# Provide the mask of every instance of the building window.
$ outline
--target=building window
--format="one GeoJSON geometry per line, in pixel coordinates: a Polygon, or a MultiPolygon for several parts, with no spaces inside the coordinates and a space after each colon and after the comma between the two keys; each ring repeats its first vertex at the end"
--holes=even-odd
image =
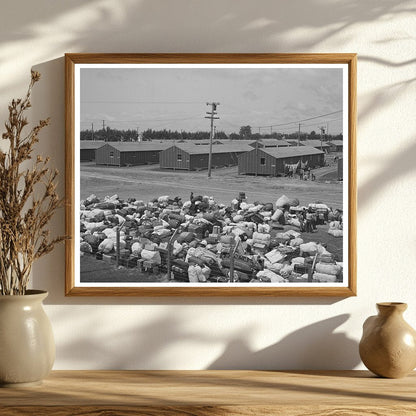
{"type": "Polygon", "coordinates": [[[261,157],[260,160],[260,165],[263,166],[267,163],[265,163],[265,158],[263,157],[261,157]]]}
{"type": "Polygon", "coordinates": [[[110,151],[109,155],[110,157],[114,157],[114,152],[112,151],[110,151]]]}
{"type": "Polygon", "coordinates": [[[182,161],[182,154],[178,154],[177,157],[177,161],[180,162],[182,161]]]}

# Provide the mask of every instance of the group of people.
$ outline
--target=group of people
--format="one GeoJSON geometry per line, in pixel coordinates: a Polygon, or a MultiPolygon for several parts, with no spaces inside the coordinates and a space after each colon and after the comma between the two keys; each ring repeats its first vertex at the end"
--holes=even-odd
{"type": "Polygon", "coordinates": [[[297,218],[300,224],[300,231],[311,233],[317,231],[317,224],[324,224],[328,223],[332,221],[338,221],[342,227],[343,214],[341,210],[329,208],[328,210],[315,210],[312,208],[304,208],[297,213],[297,218]]]}
{"type": "Polygon", "coordinates": [[[304,209],[298,213],[297,217],[300,223],[300,231],[303,232],[311,233],[317,231],[318,216],[317,212],[315,212],[311,209],[302,208],[304,209]]]}
{"type": "Polygon", "coordinates": [[[290,178],[295,178],[297,173],[298,176],[299,174],[299,179],[302,180],[309,180],[314,181],[316,180],[316,176],[311,171],[310,167],[305,167],[307,168],[290,169],[289,167],[286,171],[286,176],[290,178]]]}
{"type": "Polygon", "coordinates": [[[314,181],[316,180],[316,176],[312,173],[310,168],[308,167],[309,168],[299,170],[299,179],[304,180],[309,180],[314,181]]]}

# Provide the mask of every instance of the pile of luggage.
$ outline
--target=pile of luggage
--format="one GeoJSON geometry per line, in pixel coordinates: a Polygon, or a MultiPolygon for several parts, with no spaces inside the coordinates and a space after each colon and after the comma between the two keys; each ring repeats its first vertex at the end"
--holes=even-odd
{"type": "MultiPolygon", "coordinates": [[[[308,282],[333,282],[342,281],[342,263],[319,242],[304,242],[297,212],[300,208],[298,199],[282,196],[274,204],[260,202],[248,203],[242,192],[228,206],[217,203],[213,197],[191,195],[191,199],[183,203],[179,197],[160,196],[149,202],[134,199],[122,200],[116,195],[101,200],[93,194],[81,202],[80,210],[81,256],[89,255],[106,262],[166,276],[168,280],[196,283],[212,282],[265,283],[308,282]]],[[[341,230],[340,223],[332,224],[335,220],[329,223],[330,230],[341,230]]],[[[311,204],[311,209],[324,211],[324,205],[311,204]]],[[[324,221],[329,220],[326,212],[324,221]]]]}

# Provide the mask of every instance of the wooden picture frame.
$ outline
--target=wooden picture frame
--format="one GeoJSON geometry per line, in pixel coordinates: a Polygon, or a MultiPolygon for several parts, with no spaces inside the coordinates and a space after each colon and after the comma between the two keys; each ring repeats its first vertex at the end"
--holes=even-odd
{"type": "MultiPolygon", "coordinates": [[[[66,178],[65,178],[65,186],[66,186],[65,197],[66,197],[66,234],[72,237],[66,242],[66,284],[65,284],[65,292],[67,296],[320,296],[347,297],[356,295],[356,54],[65,54],[65,83],[66,83],[66,178]],[[195,85],[200,85],[193,82],[193,74],[197,74],[199,76],[200,73],[196,71],[197,69],[204,69],[204,74],[209,78],[213,72],[210,72],[212,68],[216,68],[221,77],[225,72],[219,72],[221,69],[226,69],[228,72],[226,74],[230,77],[230,85],[237,85],[234,87],[236,92],[239,84],[234,79],[236,77],[230,76],[230,71],[239,70],[238,74],[247,74],[242,72],[245,69],[254,69],[259,72],[254,72],[247,75],[248,82],[256,83],[256,79],[253,77],[259,74],[262,82],[266,82],[266,78],[262,78],[262,74],[266,74],[264,71],[268,71],[267,74],[283,74],[283,72],[269,72],[274,70],[277,71],[282,69],[286,70],[288,74],[295,74],[295,71],[307,70],[316,70],[316,74],[333,74],[333,72],[328,72],[329,70],[338,70],[340,71],[339,79],[341,84],[336,84],[338,89],[342,92],[342,107],[340,111],[334,111],[336,113],[342,113],[342,124],[343,143],[340,144],[343,146],[342,151],[343,158],[340,157],[338,159],[338,167],[341,167],[344,171],[342,184],[333,185],[338,187],[337,189],[337,199],[342,200],[342,208],[336,212],[344,212],[344,218],[341,217],[334,217],[339,219],[342,218],[342,227],[343,227],[344,237],[341,238],[341,243],[343,256],[342,281],[321,283],[317,283],[313,273],[318,273],[316,263],[324,254],[307,257],[308,262],[303,259],[305,268],[304,271],[307,271],[307,273],[301,274],[302,268],[288,262],[288,265],[293,268],[291,270],[298,270],[299,273],[293,272],[297,279],[303,279],[303,283],[289,281],[283,282],[267,283],[260,281],[261,278],[252,279],[252,283],[241,283],[241,281],[237,283],[231,281],[223,283],[210,282],[210,283],[198,283],[195,284],[178,283],[172,282],[170,279],[175,277],[174,272],[172,272],[172,264],[165,266],[171,272],[166,276],[167,280],[155,283],[116,282],[99,282],[98,280],[91,282],[82,281],[83,277],[80,277],[81,274],[81,268],[80,269],[81,257],[80,257],[81,237],[80,237],[80,227],[81,227],[80,215],[91,215],[92,204],[90,208],[86,207],[84,192],[81,185],[81,166],[80,157],[81,132],[88,132],[90,130],[91,135],[97,134],[100,132],[104,134],[109,131],[109,127],[105,129],[105,124],[111,126],[110,118],[107,119],[104,118],[108,115],[102,108],[97,109],[100,104],[104,106],[110,103],[112,105],[121,98],[116,93],[109,101],[106,94],[107,88],[102,88],[102,85],[108,85],[110,89],[111,80],[96,82],[99,77],[103,76],[105,78],[105,73],[101,71],[118,69],[131,69],[143,72],[138,72],[139,77],[144,74],[143,70],[146,70],[146,76],[155,77],[155,78],[149,78],[156,80],[150,85],[149,89],[154,89],[158,94],[157,85],[162,78],[157,78],[162,73],[165,81],[179,89],[179,87],[185,85],[180,80],[181,84],[178,81],[178,85],[175,84],[175,80],[188,77],[189,89],[187,88],[185,90],[183,87],[183,98],[177,101],[186,101],[188,98],[194,96],[185,92],[189,90],[195,89],[195,85]],[[85,99],[81,105],[81,98],[79,97],[83,94],[88,92],[90,98],[91,94],[95,94],[93,104],[95,105],[95,113],[93,113],[92,109],[90,114],[86,109],[85,112],[82,112],[87,107],[85,99]],[[91,114],[94,114],[92,123],[95,121],[97,123],[99,119],[103,119],[103,127],[102,130],[95,130],[89,119],[87,121],[81,120],[81,113],[83,118],[86,115],[91,118],[91,114]],[[196,70],[193,72],[186,72],[186,76],[181,77],[181,72],[175,73],[175,77],[170,77],[173,72],[168,72],[174,70],[179,71],[182,70],[196,70]],[[85,212],[85,210],[81,212],[80,206],[81,202],[85,203],[81,207],[91,211],[85,212]],[[85,130],[81,130],[81,123],[84,123],[85,130]],[[91,127],[85,127],[85,123],[89,122],[91,127]],[[311,266],[309,260],[313,258],[313,264],[311,266]],[[83,82],[83,77],[89,77],[83,82]],[[308,276],[308,282],[305,282],[306,276],[308,276]],[[94,83],[95,87],[90,86],[94,83]],[[191,74],[191,77],[188,77],[189,74],[191,74]],[[97,70],[96,73],[92,71],[97,70]],[[341,158],[343,162],[340,162],[341,158]]],[[[104,171],[106,172],[105,186],[100,185],[100,178],[90,172],[95,172],[99,167],[91,166],[89,168],[88,178],[96,178],[91,180],[91,186],[88,187],[101,192],[101,190],[108,191],[108,185],[110,183],[115,194],[118,190],[117,179],[112,179],[116,168],[103,167],[101,172],[104,171]]],[[[277,130],[273,132],[273,126],[293,124],[298,121],[301,121],[304,123],[304,120],[317,120],[316,123],[320,121],[324,123],[328,122],[328,119],[315,117],[315,115],[322,117],[320,114],[324,114],[323,112],[318,114],[312,114],[311,111],[306,110],[303,117],[297,117],[297,120],[293,119],[292,124],[286,121],[287,119],[278,115],[271,119],[270,126],[271,137],[273,138],[273,133],[280,135],[276,136],[280,139],[283,134],[277,130]]],[[[217,110],[215,101],[207,103],[209,106],[205,106],[205,102],[212,99],[211,97],[201,97],[197,100],[202,102],[202,108],[208,114],[201,113],[201,118],[208,117],[211,118],[211,123],[213,123],[216,117],[213,116],[217,115],[225,117],[224,107],[226,107],[226,103],[221,103],[221,106],[217,110]]],[[[94,226],[100,222],[94,223],[95,219],[101,218],[101,213],[92,221],[94,224],[92,226],[96,228],[92,228],[91,230],[99,230],[97,235],[97,231],[93,232],[94,237],[89,238],[88,241],[92,243],[88,247],[86,244],[83,244],[82,249],[87,251],[87,254],[83,255],[82,262],[90,261],[93,262],[95,257],[98,258],[102,253],[92,254],[88,253],[93,244],[96,244],[95,237],[99,237],[98,241],[101,242],[104,237],[107,237],[107,234],[105,236],[102,235],[102,229],[94,226]]],[[[262,134],[260,126],[255,140],[255,144],[253,148],[256,149],[255,156],[258,164],[258,156],[262,151],[264,154],[274,154],[277,150],[270,151],[267,153],[263,142],[260,141],[265,139],[266,136],[262,134]],[[263,151],[259,146],[264,145],[263,151]]],[[[114,274],[116,269],[113,260],[114,259],[114,252],[109,252],[102,263],[99,263],[113,268],[114,274]]],[[[118,249],[115,257],[119,265],[121,243],[117,243],[120,235],[120,230],[117,237],[111,234],[114,243],[118,249]]],[[[148,211],[141,211],[141,214],[132,214],[131,217],[135,221],[138,218],[134,227],[140,224],[145,214],[147,215],[148,211]],[[138,215],[138,217],[133,216],[138,215]]],[[[290,221],[292,221],[294,224],[296,220],[294,212],[296,213],[295,208],[287,205],[288,219],[291,214],[290,221]]],[[[158,207],[159,205],[164,207],[168,206],[168,213],[172,206],[172,200],[167,200],[168,202],[159,202],[159,200],[154,203],[158,207]]],[[[130,175],[130,172],[133,172],[135,167],[124,167],[119,169],[117,172],[122,172],[122,174],[130,175]],[[128,169],[134,169],[129,171],[128,169]]],[[[225,272],[224,280],[227,280],[227,275],[230,281],[232,275],[232,279],[239,279],[239,274],[225,272]]],[[[295,146],[298,150],[301,144],[301,133],[302,124],[299,123],[298,143],[295,146]]],[[[173,222],[173,225],[171,223],[166,227],[171,235],[175,231],[175,223],[179,227],[178,223],[173,222]]],[[[240,197],[237,200],[238,205],[233,205],[234,208],[241,208],[244,215],[246,211],[242,210],[243,202],[246,202],[244,199],[240,200],[240,197]]],[[[274,201],[278,196],[285,193],[285,187],[269,198],[274,201]]],[[[90,223],[84,222],[83,218],[82,226],[84,231],[87,233],[84,233],[82,238],[85,238],[90,231],[85,228],[90,223]]],[[[90,273],[83,271],[82,274],[88,277],[95,274],[98,276],[101,275],[96,268],[94,271],[90,273]]],[[[142,84],[142,90],[137,92],[148,100],[149,95],[144,91],[145,87],[142,84]]],[[[129,258],[124,258],[123,263],[125,266],[128,266],[128,261],[133,261],[132,252],[129,254],[129,258]]],[[[320,135],[321,145],[320,150],[325,153],[322,143],[322,137],[325,138],[325,128],[323,133],[321,128],[320,135]]],[[[249,207],[255,210],[258,209],[258,204],[253,207],[252,201],[247,201],[247,205],[244,205],[244,207],[249,207]]],[[[139,231],[135,231],[135,237],[133,239],[138,239],[139,243],[147,240],[140,240],[142,237],[139,231]]],[[[301,222],[304,217],[304,222],[302,224],[311,223],[310,219],[306,220],[305,214],[299,216],[301,222]]],[[[279,178],[270,178],[269,182],[276,181],[272,183],[279,187],[279,178]]],[[[230,202],[236,196],[237,191],[245,191],[241,188],[236,189],[236,192],[234,194],[230,193],[230,202]]],[[[284,160],[284,172],[290,172],[290,166],[284,160]]],[[[315,209],[318,210],[317,205],[312,205],[310,210],[316,218],[315,209]]],[[[242,112],[242,108],[235,104],[234,113],[242,112]]],[[[111,208],[112,205],[99,205],[103,200],[101,195],[97,206],[103,207],[107,206],[111,208]]],[[[225,204],[219,206],[223,211],[220,210],[219,212],[227,212],[227,207],[225,204]]],[[[269,217],[265,217],[265,224],[273,227],[273,223],[266,222],[270,220],[269,217]]],[[[294,168],[294,172],[299,166],[304,166],[303,157],[299,161],[299,166],[294,168]]],[[[121,225],[111,228],[110,232],[112,233],[115,229],[122,229],[121,225]]],[[[325,89],[323,86],[323,94],[330,94],[330,89],[325,89]]],[[[205,120],[207,132],[209,130],[209,120],[205,120]]],[[[111,276],[106,268],[102,275],[111,276]]],[[[197,202],[201,201],[191,202],[192,209],[196,207],[197,202]]],[[[107,216],[103,222],[105,224],[109,224],[113,227],[114,223],[111,224],[107,221],[107,216]]],[[[254,90],[248,91],[252,93],[253,99],[258,99],[258,97],[255,97],[254,90]]],[[[326,160],[328,158],[330,153],[323,155],[323,160],[326,160]]],[[[279,157],[276,157],[274,166],[277,166],[277,163],[280,160],[279,157]]],[[[308,84],[302,76],[302,82],[304,82],[307,90],[308,84]]],[[[273,88],[273,78],[271,78],[270,90],[273,88]]],[[[313,132],[305,133],[305,136],[309,136],[309,139],[313,132]]],[[[149,207],[148,201],[144,201],[144,206],[149,207]]],[[[305,186],[311,186],[316,184],[309,182],[305,186]]],[[[210,151],[210,159],[213,155],[212,146],[210,151]]],[[[105,211],[105,215],[110,216],[109,210],[105,211]]],[[[304,172],[308,171],[310,180],[310,171],[306,167],[304,172]]],[[[201,244],[205,244],[207,242],[201,243],[201,238],[196,241],[201,244]]],[[[320,97],[319,89],[317,89],[317,98],[320,97]]],[[[138,207],[140,203],[138,201],[133,201],[138,207]]],[[[162,102],[162,101],[149,101],[148,103],[162,102]]],[[[331,159],[331,163],[336,160],[336,156],[331,159]]],[[[254,178],[259,181],[263,180],[261,177],[254,178]]],[[[197,225],[194,228],[191,228],[197,232],[198,228],[197,225]]],[[[202,238],[210,238],[207,233],[202,238]]],[[[279,100],[285,100],[285,96],[280,97],[279,100]]],[[[209,166],[209,173],[211,172],[212,163],[209,166]]],[[[329,219],[325,218],[327,228],[329,219]]],[[[328,256],[333,263],[334,257],[328,256]]],[[[259,250],[263,249],[263,246],[260,243],[259,250]]],[[[230,264],[231,270],[237,271],[230,264]]],[[[156,249],[154,244],[149,248],[156,249]]],[[[300,181],[301,179],[292,179],[293,181],[300,181]]],[[[211,202],[204,198],[203,202],[211,202]]],[[[112,214],[117,215],[117,211],[113,211],[112,214]]],[[[125,236],[125,239],[130,238],[131,235],[125,236]]],[[[325,114],[333,113],[330,111],[326,111],[325,114]]],[[[162,108],[159,111],[161,115],[163,112],[162,108]]],[[[303,186],[302,183],[296,182],[300,186],[303,186]]],[[[155,190],[155,197],[159,196],[155,190]]],[[[261,205],[261,209],[264,209],[265,205],[261,205]]],[[[192,146],[197,146],[195,143],[191,143],[192,146]]],[[[270,82],[269,75],[267,77],[268,82],[270,82]]],[[[313,203],[322,201],[309,201],[313,203]]],[[[263,258],[260,254],[259,259],[262,260],[263,258]]],[[[302,178],[302,172],[298,178],[302,178]]],[[[118,224],[120,224],[120,218],[118,218],[118,224]]],[[[216,238],[217,235],[215,233],[213,238],[216,238]]],[[[256,167],[256,176],[257,176],[257,169],[260,169],[256,167]]],[[[121,205],[117,205],[118,209],[121,207],[121,205]]],[[[271,230],[272,228],[266,228],[266,230],[271,230]]],[[[250,124],[252,121],[248,121],[247,124],[250,124]]],[[[124,103],[127,104],[129,100],[127,100],[124,103]]],[[[259,119],[263,116],[259,114],[259,119]]],[[[235,216],[230,221],[234,221],[235,216]]],[[[252,240],[247,240],[252,244],[252,240]]],[[[341,264],[335,264],[335,266],[339,266],[341,264]]],[[[266,89],[262,89],[261,91],[266,91],[266,89]]],[[[126,130],[117,130],[125,132],[126,130]]],[[[214,171],[214,177],[217,171],[214,171]]],[[[282,178],[282,181],[288,178],[282,178]]],[[[276,208],[273,206],[273,212],[276,208]]],[[[341,225],[335,225],[339,228],[341,225]]],[[[235,262],[235,259],[229,262],[235,262]]],[[[147,265],[152,264],[150,261],[147,265]]],[[[268,282],[267,278],[263,279],[268,282]]],[[[303,106],[299,104],[299,108],[303,106]]],[[[289,151],[293,153],[293,149],[289,151]]],[[[305,162],[305,166],[307,166],[307,162],[305,162]]],[[[171,217],[163,217],[166,219],[171,217]]],[[[198,236],[198,234],[193,234],[195,236],[198,236]]],[[[82,241],[82,243],[86,243],[86,241],[82,241]]],[[[192,99],[189,99],[190,102],[192,102],[192,99]]],[[[259,104],[259,109],[262,106],[259,104]]],[[[260,163],[263,163],[263,158],[260,163]]],[[[86,169],[83,164],[83,169],[86,169]]],[[[285,185],[290,188],[290,185],[285,185]]],[[[141,246],[141,251],[144,248],[141,246]]],[[[253,248],[250,246],[250,251],[253,248]]],[[[198,268],[195,266],[195,271],[198,268]]],[[[294,160],[294,159],[287,159],[287,160],[294,160]]],[[[172,92],[175,88],[172,88],[172,92]]],[[[166,96],[168,100],[168,94],[166,96]]],[[[203,189],[200,192],[203,193],[203,189]]],[[[117,204],[120,202],[117,200],[117,204]]],[[[267,201],[261,201],[261,202],[267,202],[267,201]]],[[[164,221],[160,219],[158,221],[164,221]]],[[[215,251],[215,248],[211,250],[215,251]]],[[[128,255],[124,252],[124,255],[128,255]]],[[[136,271],[132,272],[134,274],[136,271]]],[[[85,182],[86,180],[82,179],[85,182]]],[[[127,197],[125,196],[122,199],[127,197]]],[[[150,204],[153,207],[154,205],[150,204]]],[[[134,212],[134,209],[131,212],[134,212]]]]}

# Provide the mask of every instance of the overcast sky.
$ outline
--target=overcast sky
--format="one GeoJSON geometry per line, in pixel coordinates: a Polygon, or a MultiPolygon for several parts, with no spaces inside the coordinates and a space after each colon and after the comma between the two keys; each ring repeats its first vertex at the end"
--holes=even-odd
{"type": "Polygon", "coordinates": [[[127,69],[123,68],[100,69],[96,68],[82,68],[80,80],[81,102],[81,130],[90,129],[93,122],[95,131],[101,128],[104,119],[106,126],[122,129],[165,129],[191,131],[209,131],[209,120],[204,118],[210,109],[205,103],[214,101],[220,103],[217,110],[220,119],[216,121],[217,131],[238,132],[242,125],[251,125],[253,132],[265,133],[272,131],[287,133],[298,131],[298,121],[331,113],[336,113],[301,123],[301,130],[309,133],[312,129],[319,133],[319,127],[328,125],[330,135],[342,133],[342,112],[336,112],[342,109],[342,70],[337,68],[263,68],[259,69],[235,68],[231,69],[159,68],[154,69],[144,68],[127,69]],[[294,123],[289,125],[275,126],[286,123],[294,123]]]}

